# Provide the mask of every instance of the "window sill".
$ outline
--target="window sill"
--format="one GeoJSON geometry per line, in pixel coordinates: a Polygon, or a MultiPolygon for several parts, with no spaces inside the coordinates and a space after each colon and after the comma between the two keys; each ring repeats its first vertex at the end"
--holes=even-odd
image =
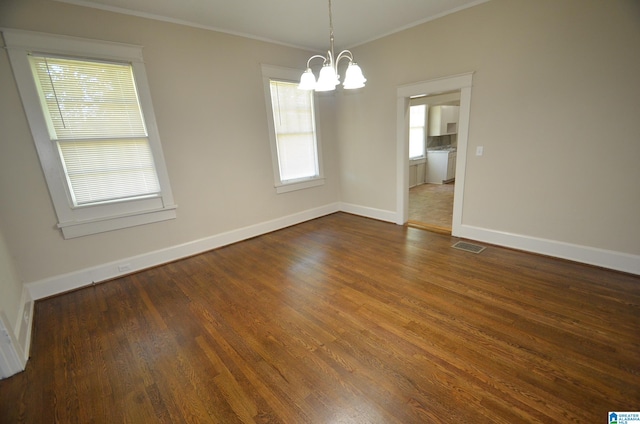
{"type": "Polygon", "coordinates": [[[162,221],[176,218],[176,204],[160,209],[145,211],[130,214],[107,218],[59,223],[58,226],[62,231],[64,239],[68,239],[120,229],[162,221]]]}
{"type": "Polygon", "coordinates": [[[317,178],[306,180],[278,185],[275,186],[277,194],[285,193],[298,190],[324,185],[325,179],[321,177],[317,178]]]}

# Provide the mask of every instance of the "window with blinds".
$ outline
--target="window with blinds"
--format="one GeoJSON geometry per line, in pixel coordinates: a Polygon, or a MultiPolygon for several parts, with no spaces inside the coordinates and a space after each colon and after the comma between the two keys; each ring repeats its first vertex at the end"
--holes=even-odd
{"type": "Polygon", "coordinates": [[[29,59],[35,79],[51,142],[55,144],[60,157],[66,178],[73,206],[80,206],[154,196],[160,194],[160,186],[134,79],[132,68],[130,64],[31,55],[29,59]]]}
{"type": "Polygon", "coordinates": [[[426,105],[415,105],[410,107],[410,120],[409,124],[410,128],[409,137],[409,155],[410,159],[421,158],[425,156],[425,137],[426,115],[426,105]]]}
{"type": "Polygon", "coordinates": [[[65,239],[79,237],[175,219],[177,215],[155,115],[141,46],[3,28],[2,35],[53,206],[60,231],[65,239]]]}
{"type": "Polygon", "coordinates": [[[280,178],[281,182],[317,177],[319,173],[313,100],[313,91],[307,91],[299,90],[296,83],[274,80],[270,80],[270,90],[280,178]]]}

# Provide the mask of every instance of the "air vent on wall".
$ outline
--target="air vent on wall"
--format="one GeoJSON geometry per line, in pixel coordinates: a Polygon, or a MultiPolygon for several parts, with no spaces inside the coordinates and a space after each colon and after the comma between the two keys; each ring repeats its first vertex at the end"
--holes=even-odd
{"type": "Polygon", "coordinates": [[[481,253],[485,248],[486,247],[466,242],[459,241],[452,246],[451,247],[461,250],[477,254],[481,253]]]}

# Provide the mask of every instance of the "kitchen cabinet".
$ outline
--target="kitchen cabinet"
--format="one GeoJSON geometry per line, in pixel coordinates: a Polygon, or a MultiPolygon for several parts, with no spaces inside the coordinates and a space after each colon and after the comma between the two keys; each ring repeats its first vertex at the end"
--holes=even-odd
{"type": "Polygon", "coordinates": [[[426,158],[419,159],[410,161],[409,172],[409,188],[420,185],[425,183],[426,173],[426,158]]]}
{"type": "Polygon", "coordinates": [[[447,171],[445,182],[449,182],[454,180],[455,178],[456,162],[457,156],[456,151],[450,151],[448,156],[447,171]]]}
{"type": "Polygon", "coordinates": [[[459,106],[454,106],[442,105],[440,106],[434,106],[429,108],[429,115],[428,136],[438,136],[456,134],[458,126],[459,106]]]}
{"type": "Polygon", "coordinates": [[[427,158],[427,166],[426,183],[441,184],[450,182],[455,179],[456,155],[456,150],[436,150],[434,151],[428,151],[427,158]]]}

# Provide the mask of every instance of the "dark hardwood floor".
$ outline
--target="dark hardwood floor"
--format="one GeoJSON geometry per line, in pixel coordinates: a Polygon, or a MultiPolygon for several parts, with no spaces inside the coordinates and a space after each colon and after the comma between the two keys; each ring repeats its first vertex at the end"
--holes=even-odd
{"type": "Polygon", "coordinates": [[[606,423],[608,411],[640,411],[640,277],[490,246],[479,256],[450,248],[455,238],[339,213],[129,276],[37,302],[31,356],[26,371],[0,382],[0,423],[156,423],[240,423],[606,423]]]}

